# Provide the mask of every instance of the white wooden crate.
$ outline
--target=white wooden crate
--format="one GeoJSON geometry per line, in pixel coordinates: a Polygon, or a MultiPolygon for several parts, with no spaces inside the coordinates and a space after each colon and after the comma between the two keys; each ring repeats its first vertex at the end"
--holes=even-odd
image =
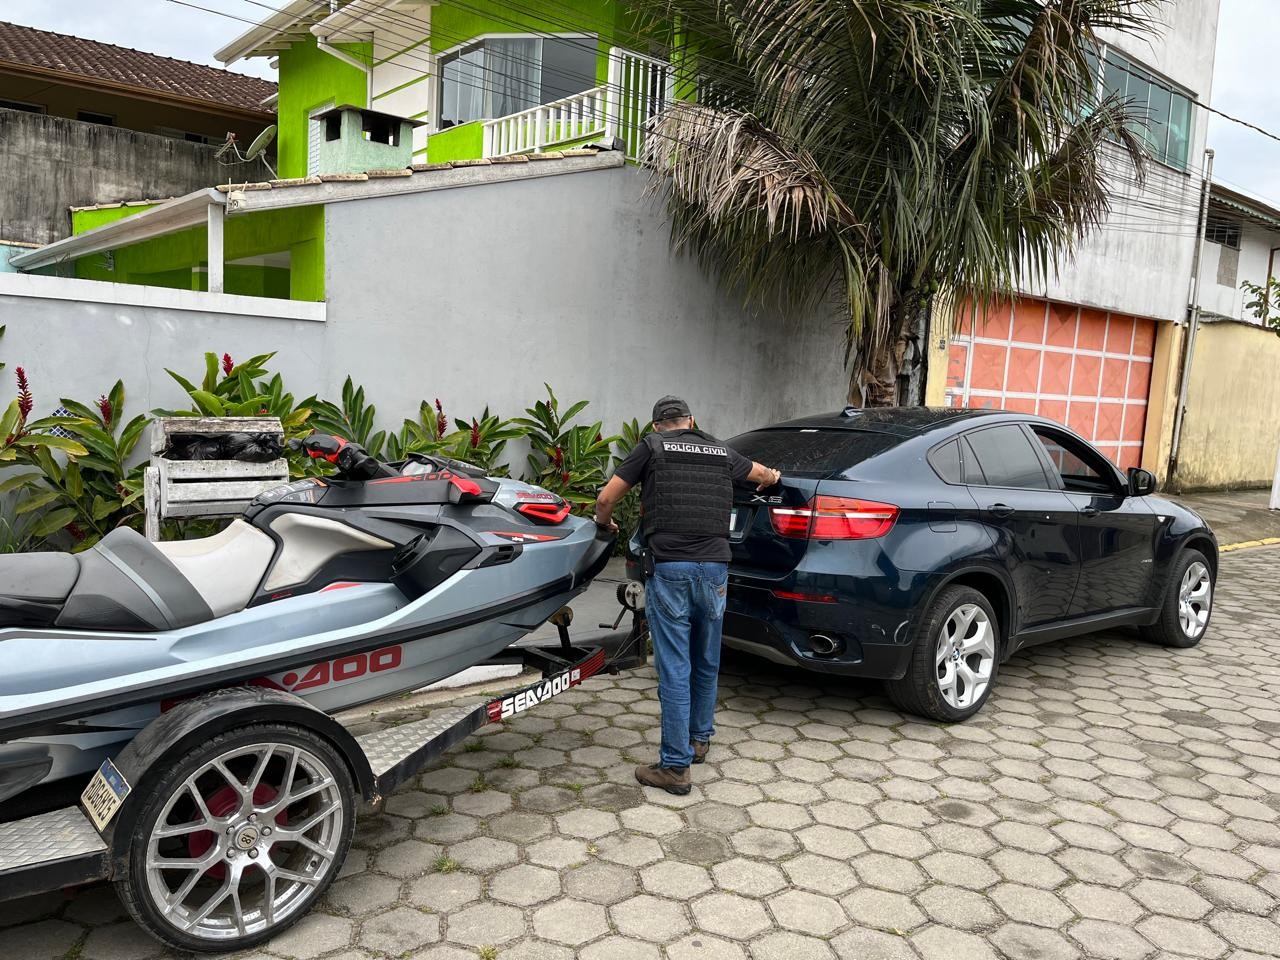
{"type": "Polygon", "coordinates": [[[283,437],[284,431],[278,418],[259,417],[233,418],[174,417],[157,419],[151,426],[151,463],[145,474],[146,537],[158,541],[160,534],[160,521],[165,518],[205,516],[238,516],[258,494],[287,482],[289,477],[288,462],[282,458],[263,463],[228,460],[185,461],[167,459],[162,455],[174,435],[233,433],[273,433],[283,437]]]}

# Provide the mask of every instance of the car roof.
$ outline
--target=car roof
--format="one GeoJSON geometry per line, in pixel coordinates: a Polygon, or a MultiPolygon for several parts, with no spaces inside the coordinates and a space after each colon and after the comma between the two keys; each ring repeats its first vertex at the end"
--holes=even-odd
{"type": "Polygon", "coordinates": [[[973,408],[904,407],[861,408],[849,406],[840,411],[811,415],[775,424],[763,429],[827,429],[850,430],[883,433],[905,438],[979,419],[1027,420],[1040,421],[1039,417],[1002,410],[973,408]]]}

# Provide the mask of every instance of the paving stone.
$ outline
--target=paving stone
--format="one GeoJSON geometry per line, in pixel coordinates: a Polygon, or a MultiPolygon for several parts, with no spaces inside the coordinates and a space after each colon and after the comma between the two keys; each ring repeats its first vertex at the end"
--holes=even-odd
{"type": "Polygon", "coordinates": [[[912,935],[910,941],[923,960],[998,960],[996,953],[983,939],[973,934],[935,925],[926,928],[912,935]]]}
{"type": "Polygon", "coordinates": [[[800,890],[791,890],[768,899],[768,906],[778,923],[785,928],[818,936],[830,936],[847,923],[847,918],[839,903],[835,899],[800,890]]]}
{"type": "Polygon", "coordinates": [[[478,900],[481,895],[481,883],[478,877],[460,872],[446,873],[432,873],[411,882],[408,887],[408,902],[434,913],[445,913],[478,900]]]}
{"type": "Polygon", "coordinates": [[[86,960],[147,960],[164,952],[165,946],[151,937],[133,922],[127,922],[108,926],[101,926],[91,931],[85,941],[80,954],[86,960]]]}
{"type": "Polygon", "coordinates": [[[782,889],[788,884],[786,878],[778,867],[768,864],[742,858],[735,858],[715,865],[710,871],[717,886],[723,889],[753,897],[761,897],[782,889]]]}
{"type": "Polygon", "coordinates": [[[519,852],[515,844],[506,841],[483,837],[478,837],[452,846],[448,848],[448,855],[464,867],[472,870],[485,871],[516,862],[519,852]]]}
{"type": "Polygon", "coordinates": [[[490,821],[488,831],[491,836],[521,844],[527,844],[550,834],[552,827],[551,819],[543,815],[527,813],[508,813],[490,821]]]}
{"type": "Polygon", "coordinates": [[[1076,960],[1080,957],[1079,951],[1057,932],[1041,927],[1015,923],[1005,923],[989,937],[990,941],[1008,960],[1076,960]]]}
{"type": "Polygon", "coordinates": [[[579,951],[578,956],[582,960],[659,960],[659,947],[655,944],[620,936],[611,936],[591,944],[579,951]]]}
{"type": "Polygon", "coordinates": [[[312,911],[295,925],[271,940],[271,951],[284,957],[306,960],[340,949],[350,943],[354,929],[352,921],[312,911]]]}
{"type": "Polygon", "coordinates": [[[674,860],[664,860],[644,868],[639,874],[644,889],[650,893],[683,901],[687,901],[713,888],[713,882],[709,871],[703,867],[674,860]]]}
{"type": "Polygon", "coordinates": [[[392,845],[379,852],[375,862],[378,870],[402,879],[416,877],[431,870],[435,861],[442,851],[440,846],[418,840],[410,839],[392,845]]]}
{"type": "Polygon", "coordinates": [[[574,792],[560,786],[541,786],[520,793],[518,797],[519,806],[525,810],[537,813],[558,813],[576,807],[578,803],[578,796],[574,792]]]}
{"type": "Polygon", "coordinates": [[[784,932],[780,931],[764,935],[751,943],[751,954],[754,960],[829,960],[835,956],[831,948],[824,940],[792,932],[784,932]]]}
{"type": "Polygon", "coordinates": [[[1195,920],[1200,918],[1210,911],[1212,905],[1192,889],[1184,885],[1148,879],[1143,879],[1129,891],[1133,898],[1154,913],[1171,917],[1195,920]]]}
{"type": "Polygon", "coordinates": [[[669,942],[686,933],[691,927],[683,906],[676,901],[646,894],[641,894],[613,906],[609,910],[610,917],[620,933],[643,940],[659,943],[669,942]]]}
{"type": "Polygon", "coordinates": [[[928,882],[923,870],[914,863],[908,860],[884,854],[869,852],[855,858],[852,865],[860,880],[867,885],[891,891],[911,893],[923,886],[928,882]]]}
{"type": "MultiPolygon", "coordinates": [[[[438,917],[410,907],[402,906],[372,917],[362,923],[358,940],[360,945],[375,951],[395,955],[440,940],[440,922],[438,917]]],[[[272,949],[278,951],[277,942],[273,942],[272,949]]]]}
{"type": "Polygon", "coordinates": [[[911,898],[904,895],[871,888],[863,888],[853,892],[841,900],[841,905],[855,924],[898,933],[908,932],[925,922],[926,917],[911,898]]]}
{"type": "Polygon", "coordinates": [[[623,827],[634,832],[659,837],[675,833],[684,828],[686,822],[677,812],[660,807],[646,804],[622,811],[620,817],[623,827]]]}
{"type": "Polygon", "coordinates": [[[590,840],[595,840],[619,829],[620,824],[616,815],[610,812],[582,808],[570,811],[556,817],[556,826],[560,833],[566,836],[590,840]]]}
{"type": "Polygon", "coordinates": [[[691,909],[698,928],[732,939],[749,940],[770,927],[771,921],[763,906],[758,901],[729,893],[711,893],[692,902],[691,909]]]}
{"type": "Polygon", "coordinates": [[[569,896],[601,904],[617,903],[631,896],[637,891],[638,883],[634,872],[621,866],[600,862],[592,862],[570,870],[561,877],[564,889],[569,896]]]}
{"type": "Polygon", "coordinates": [[[1057,929],[1073,917],[1072,910],[1064,904],[1058,895],[1033,887],[1010,883],[1002,883],[988,892],[995,905],[1014,921],[1057,929]]]}
{"type": "Polygon", "coordinates": [[[741,945],[699,932],[687,936],[666,948],[667,957],[671,960],[746,960],[747,956],[745,949],[741,945]]]}
{"type": "MultiPolygon", "coordinates": [[[[535,939],[526,939],[504,948],[500,954],[501,960],[576,960],[575,951],[565,946],[535,939]]],[[[468,952],[468,960],[473,960],[474,954],[468,952]]]]}
{"type": "Polygon", "coordinates": [[[1160,949],[1208,960],[1221,956],[1227,949],[1226,943],[1203,925],[1186,920],[1162,916],[1150,916],[1137,925],[1136,931],[1160,949]]]}
{"type": "Polygon", "coordinates": [[[984,889],[998,882],[999,876],[984,861],[971,856],[946,852],[937,852],[921,860],[920,865],[937,881],[975,890],[984,889]]]}
{"type": "Polygon", "coordinates": [[[472,817],[456,813],[442,815],[429,815],[415,822],[414,832],[417,837],[436,843],[452,843],[475,836],[479,831],[479,821],[472,817]]]}
{"type": "Polygon", "coordinates": [[[560,877],[554,870],[521,863],[496,874],[489,883],[489,895],[496,900],[522,907],[528,907],[551,899],[559,895],[561,890],[560,877]]]}
{"type": "Polygon", "coordinates": [[[1091,960],[1141,960],[1155,951],[1152,944],[1128,926],[1099,919],[1081,919],[1066,927],[1067,936],[1077,942],[1091,960]]]}
{"type": "Polygon", "coordinates": [[[761,827],[749,827],[734,834],[728,839],[733,848],[741,854],[771,860],[780,860],[797,851],[798,843],[793,834],[789,832],[761,827]]]}
{"type": "Polygon", "coordinates": [[[446,939],[453,942],[475,947],[502,944],[525,935],[525,924],[523,915],[519,909],[495,904],[477,904],[450,915],[447,920],[446,939]]]}
{"type": "Polygon", "coordinates": [[[791,881],[796,886],[831,896],[841,896],[858,884],[858,880],[851,867],[841,860],[810,853],[805,853],[783,862],[782,867],[791,881]]]}
{"type": "Polygon", "coordinates": [[[618,833],[600,840],[597,846],[599,856],[603,859],[636,869],[659,860],[663,858],[663,849],[657,841],[649,837],[618,833]]]}
{"type": "Polygon", "coordinates": [[[555,869],[559,869],[586,862],[590,856],[585,842],[561,837],[552,837],[527,847],[528,858],[534,863],[555,869]]]}
{"type": "Polygon", "coordinates": [[[374,874],[361,874],[352,877],[336,880],[325,894],[325,901],[337,911],[347,915],[364,915],[383,908],[399,899],[401,887],[400,880],[374,874]]]}
{"type": "Polygon", "coordinates": [[[1129,896],[1123,892],[1094,884],[1083,884],[1077,883],[1067,887],[1061,891],[1061,898],[1074,908],[1081,916],[1123,924],[1128,924],[1137,920],[1143,913],[1142,908],[1129,896]]]}
{"type": "Polygon", "coordinates": [[[831,943],[840,960],[919,960],[919,956],[906,940],[894,934],[873,930],[854,928],[843,933],[832,939],[831,943]]]}
{"type": "Polygon", "coordinates": [[[966,889],[938,884],[929,888],[918,895],[916,901],[932,920],[957,929],[976,930],[994,925],[999,916],[985,896],[966,889]]]}
{"type": "Polygon", "coordinates": [[[684,830],[678,833],[667,836],[662,839],[662,846],[667,856],[692,863],[708,865],[729,859],[734,855],[729,843],[719,835],[693,830],[684,830]]]}
{"type": "Polygon", "coordinates": [[[543,939],[572,946],[577,946],[595,939],[608,931],[608,923],[604,907],[598,904],[573,899],[563,898],[539,908],[533,914],[532,922],[535,933],[543,939]]]}
{"type": "Polygon", "coordinates": [[[1222,913],[1212,917],[1209,922],[1213,930],[1233,946],[1242,949],[1272,956],[1280,956],[1280,924],[1254,916],[1237,913],[1222,913]]]}

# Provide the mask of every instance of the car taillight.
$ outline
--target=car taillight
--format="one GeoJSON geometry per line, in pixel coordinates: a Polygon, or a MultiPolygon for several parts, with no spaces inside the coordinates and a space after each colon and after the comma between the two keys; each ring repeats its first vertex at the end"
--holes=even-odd
{"type": "Polygon", "coordinates": [[[870,539],[882,536],[893,526],[900,512],[896,505],[857,499],[819,495],[813,498],[804,507],[773,507],[770,511],[773,528],[779,535],[794,539],[829,540],[844,539],[870,539]]]}
{"type": "Polygon", "coordinates": [[[529,501],[518,503],[515,507],[516,511],[529,519],[542,524],[558,524],[564,521],[570,511],[570,504],[566,502],[529,501]]]}

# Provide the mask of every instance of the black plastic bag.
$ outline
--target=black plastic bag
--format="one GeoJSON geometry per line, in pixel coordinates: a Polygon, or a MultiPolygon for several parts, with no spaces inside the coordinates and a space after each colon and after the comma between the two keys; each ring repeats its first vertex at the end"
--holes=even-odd
{"type": "Polygon", "coordinates": [[[272,461],[282,456],[282,436],[272,433],[220,433],[216,434],[176,434],[171,436],[164,454],[167,459],[189,461],[226,460],[261,463],[272,461]]]}

